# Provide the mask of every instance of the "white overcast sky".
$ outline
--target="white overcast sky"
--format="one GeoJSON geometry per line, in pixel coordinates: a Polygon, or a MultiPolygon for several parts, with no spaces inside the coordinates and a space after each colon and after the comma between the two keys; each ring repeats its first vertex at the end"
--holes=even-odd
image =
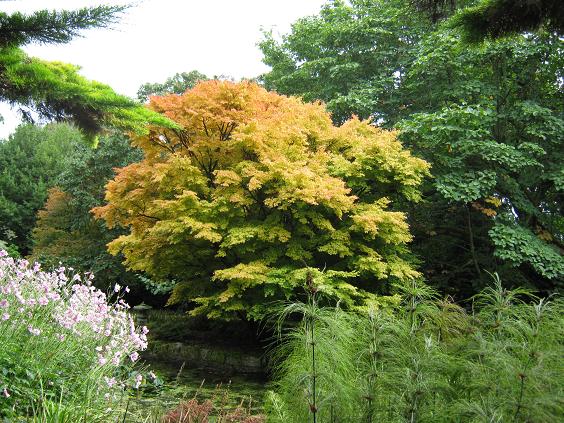
{"type": "MultiPolygon", "coordinates": [[[[134,3],[113,30],[97,29],[84,32],[82,37],[63,45],[29,45],[24,48],[29,55],[79,65],[84,76],[110,85],[119,93],[134,97],[140,85],[146,82],[163,82],[168,77],[178,72],[197,70],[210,76],[227,75],[236,79],[257,76],[268,69],[261,61],[261,53],[256,44],[261,40],[261,28],[271,29],[280,34],[288,32],[292,22],[301,17],[316,14],[327,0],[147,0],[102,1],[81,0],[17,0],[13,1],[0,1],[0,10],[7,13],[18,11],[29,13],[41,9],[72,9],[99,4],[113,4],[134,3]]],[[[7,105],[0,104],[0,113],[5,120],[0,126],[0,138],[5,138],[19,122],[7,105]]]]}

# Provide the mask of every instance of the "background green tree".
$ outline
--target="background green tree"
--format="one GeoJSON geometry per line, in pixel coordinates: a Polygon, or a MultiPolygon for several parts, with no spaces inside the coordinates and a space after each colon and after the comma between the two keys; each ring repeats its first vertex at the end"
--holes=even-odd
{"type": "Polygon", "coordinates": [[[115,176],[115,169],[142,160],[142,151],[131,146],[127,138],[118,134],[101,138],[97,148],[92,148],[79,144],[74,145],[65,168],[55,180],[56,187],[50,190],[48,199],[43,209],[39,211],[37,224],[33,231],[33,243],[32,258],[48,266],[55,265],[60,261],[66,265],[74,267],[77,271],[94,273],[96,285],[104,289],[117,283],[131,286],[134,290],[140,285],[137,275],[126,271],[121,262],[123,257],[109,255],[106,244],[123,233],[123,230],[107,228],[103,222],[95,219],[90,212],[92,208],[103,204],[106,183],[115,176]]]}
{"type": "MultiPolygon", "coordinates": [[[[505,280],[549,290],[558,286],[563,277],[562,241],[562,117],[564,100],[561,87],[564,51],[561,37],[550,32],[522,35],[472,48],[462,42],[460,33],[447,25],[433,24],[427,15],[414,13],[412,4],[370,0],[346,2],[328,1],[318,16],[298,20],[280,42],[267,33],[261,45],[265,62],[273,69],[262,77],[265,84],[281,93],[303,95],[307,100],[324,100],[338,123],[352,114],[372,118],[376,124],[402,128],[401,140],[416,154],[425,157],[431,164],[434,177],[424,188],[424,202],[411,210],[410,220],[415,236],[414,250],[421,256],[427,278],[450,293],[468,296],[484,285],[483,269],[495,269],[503,274],[505,280]],[[382,80],[391,81],[382,90],[382,80]]],[[[464,13],[473,2],[439,2],[443,14],[464,13]]]]}
{"type": "Polygon", "coordinates": [[[188,89],[194,87],[198,82],[210,79],[206,75],[201,73],[196,70],[188,72],[177,73],[171,77],[167,78],[165,82],[161,83],[144,83],[139,89],[137,93],[137,98],[142,102],[146,102],[151,95],[182,94],[188,89]]]}
{"type": "MultiPolygon", "coordinates": [[[[409,107],[411,115],[398,125],[403,129],[402,138],[408,146],[432,163],[435,180],[427,192],[427,200],[412,215],[413,224],[432,279],[460,294],[461,287],[455,280],[467,280],[477,287],[483,283],[483,269],[494,269],[516,284],[550,290],[558,286],[564,275],[563,245],[562,190],[564,160],[562,155],[564,98],[560,85],[562,74],[564,44],[558,35],[547,33],[539,33],[486,44],[477,49],[468,49],[454,32],[446,30],[433,33],[422,43],[419,57],[406,81],[405,90],[414,101],[409,107]]],[[[467,286],[465,294],[472,294],[467,286]]]]}
{"type": "Polygon", "coordinates": [[[54,185],[57,177],[68,165],[69,152],[78,144],[82,142],[81,134],[76,128],[66,124],[52,124],[40,127],[29,124],[19,126],[14,133],[6,140],[0,142],[0,239],[15,245],[24,256],[29,253],[31,246],[31,231],[34,226],[37,212],[45,203],[48,189],[54,185]]]}
{"type": "Polygon", "coordinates": [[[259,45],[263,53],[263,62],[272,69],[261,77],[266,88],[274,90],[282,94],[302,96],[305,101],[321,100],[325,102],[334,122],[340,124],[354,114],[363,119],[370,118],[387,126],[392,126],[401,115],[404,104],[400,89],[408,69],[416,58],[418,43],[431,23],[414,12],[409,3],[401,0],[353,0],[349,2],[334,0],[326,3],[322,8],[319,15],[300,19],[293,24],[290,33],[283,36],[281,40],[275,39],[272,33],[267,33],[259,45]]]}

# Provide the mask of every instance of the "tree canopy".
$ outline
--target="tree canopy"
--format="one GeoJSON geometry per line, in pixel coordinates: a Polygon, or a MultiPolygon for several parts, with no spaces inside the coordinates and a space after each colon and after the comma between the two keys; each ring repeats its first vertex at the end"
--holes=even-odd
{"type": "Polygon", "coordinates": [[[466,40],[473,42],[482,41],[488,38],[498,38],[513,35],[524,32],[536,31],[543,27],[549,31],[554,31],[562,35],[564,34],[564,8],[561,0],[480,0],[476,5],[463,9],[451,19],[450,25],[461,29],[466,40]]]}
{"type": "Polygon", "coordinates": [[[146,102],[150,96],[155,95],[161,96],[167,94],[183,94],[186,90],[194,87],[198,82],[210,79],[206,75],[201,73],[196,70],[188,72],[177,73],[171,77],[167,78],[164,83],[144,83],[139,89],[137,93],[137,98],[142,102],[146,102]]]}
{"type": "Polygon", "coordinates": [[[127,138],[118,134],[101,137],[98,147],[93,149],[82,144],[73,145],[67,153],[68,158],[67,165],[55,180],[44,205],[37,215],[37,222],[32,234],[33,247],[31,257],[47,266],[56,266],[60,261],[80,272],[92,272],[95,276],[95,282],[98,287],[106,289],[117,283],[133,287],[139,284],[136,275],[126,272],[121,262],[122,256],[113,257],[107,252],[106,244],[124,232],[118,229],[109,230],[102,221],[93,219],[90,208],[103,204],[106,183],[116,175],[114,169],[142,160],[142,151],[131,146],[127,138]]]}
{"type": "Polygon", "coordinates": [[[325,102],[335,123],[341,124],[353,114],[363,119],[370,118],[374,121],[388,126],[396,120],[405,106],[398,90],[409,66],[415,59],[417,47],[424,29],[430,24],[414,12],[408,3],[402,0],[353,0],[349,2],[337,0],[325,4],[318,15],[300,19],[293,24],[291,32],[278,41],[271,33],[267,33],[259,45],[264,55],[263,62],[273,69],[261,77],[266,88],[288,95],[300,95],[307,101],[321,100],[325,102]]]}
{"type": "Polygon", "coordinates": [[[0,238],[12,244],[16,245],[22,254],[27,254],[31,247],[31,232],[35,224],[37,211],[42,207],[47,197],[48,189],[53,186],[58,175],[64,170],[68,163],[68,153],[73,150],[74,146],[82,141],[81,133],[75,128],[66,124],[55,124],[47,125],[43,128],[28,124],[19,126],[8,140],[0,141],[0,238]]]}
{"type": "Polygon", "coordinates": [[[128,268],[146,272],[156,279],[175,279],[177,283],[170,302],[189,301],[196,306],[194,313],[228,317],[239,314],[256,319],[264,314],[267,299],[290,298],[301,292],[307,268],[324,269],[325,291],[351,307],[365,305],[375,291],[385,292],[389,280],[402,280],[418,277],[407,247],[411,239],[405,213],[397,209],[400,203],[420,200],[418,187],[428,170],[429,165],[403,149],[395,133],[376,128],[368,122],[353,118],[340,127],[334,127],[324,107],[268,92],[256,84],[209,80],[182,94],[151,98],[150,107],[176,122],[182,130],[151,129],[148,136],[136,137],[133,142],[144,150],[145,160],[122,168],[107,186],[107,205],[93,209],[111,227],[118,225],[129,228],[129,232],[108,244],[112,253],[123,253],[128,268]]]}
{"type": "MultiPolygon", "coordinates": [[[[353,115],[369,116],[385,126],[401,128],[401,139],[409,149],[431,163],[434,180],[424,185],[424,201],[411,209],[411,224],[416,237],[413,248],[423,260],[426,277],[448,292],[469,296],[485,283],[483,271],[499,271],[506,280],[549,291],[558,287],[564,273],[562,218],[562,118],[564,99],[562,95],[563,43],[560,35],[541,30],[536,34],[519,35],[470,48],[462,39],[461,32],[449,25],[434,24],[424,16],[414,12],[409,2],[359,1],[326,3],[318,16],[297,20],[290,33],[277,40],[267,33],[261,45],[265,62],[273,69],[262,77],[266,85],[282,94],[302,95],[305,99],[326,101],[337,124],[353,115]],[[381,80],[391,81],[383,90],[381,80]]],[[[468,2],[454,2],[462,8],[453,12],[456,16],[470,9],[463,7],[468,2]]],[[[449,9],[455,3],[435,2],[449,9]]]]}

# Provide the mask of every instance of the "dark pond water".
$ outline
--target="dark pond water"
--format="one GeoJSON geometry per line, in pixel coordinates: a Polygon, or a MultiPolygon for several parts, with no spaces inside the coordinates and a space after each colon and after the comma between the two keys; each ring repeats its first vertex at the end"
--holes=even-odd
{"type": "Polygon", "coordinates": [[[170,410],[175,408],[181,400],[188,400],[196,397],[200,403],[209,399],[218,407],[223,407],[227,409],[233,409],[240,405],[252,410],[254,414],[261,413],[265,394],[268,389],[268,381],[257,376],[245,375],[232,375],[209,371],[205,371],[176,364],[152,361],[144,363],[165,382],[159,390],[144,390],[141,395],[130,403],[128,422],[157,422],[151,416],[160,414],[164,410],[170,410]]]}

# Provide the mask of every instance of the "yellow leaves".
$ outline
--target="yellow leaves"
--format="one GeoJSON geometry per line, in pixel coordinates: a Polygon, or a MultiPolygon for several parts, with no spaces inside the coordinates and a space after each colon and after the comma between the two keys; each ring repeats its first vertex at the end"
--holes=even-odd
{"type": "Polygon", "coordinates": [[[495,207],[500,207],[502,203],[502,202],[499,198],[489,196],[491,197],[488,197],[484,200],[486,204],[487,203],[491,204],[495,207]]]}
{"type": "Polygon", "coordinates": [[[241,176],[232,170],[219,170],[215,172],[215,183],[220,186],[226,187],[240,184],[242,180],[241,176]]]}
{"type": "Polygon", "coordinates": [[[375,180],[380,183],[395,184],[397,190],[403,194],[408,200],[419,201],[421,197],[418,188],[424,177],[430,175],[429,171],[430,165],[423,160],[412,156],[409,151],[405,150],[397,139],[397,132],[384,130],[370,125],[368,121],[361,121],[357,118],[353,118],[334,131],[333,136],[328,142],[328,147],[333,154],[331,161],[333,173],[341,176],[353,183],[357,181],[375,180]]]}
{"type": "Polygon", "coordinates": [[[548,231],[538,226],[536,228],[537,237],[542,240],[548,242],[552,242],[553,240],[553,238],[552,234],[548,231]]]}
{"type": "Polygon", "coordinates": [[[419,199],[418,185],[428,173],[429,165],[402,148],[395,132],[380,129],[354,118],[340,127],[333,126],[329,115],[322,104],[305,104],[300,99],[281,96],[267,91],[255,84],[208,81],[183,94],[151,98],[150,107],[178,123],[182,130],[151,127],[148,134],[133,140],[146,153],[143,161],[120,170],[107,187],[106,198],[110,204],[93,211],[110,225],[129,227],[131,233],[110,243],[111,252],[123,252],[129,267],[181,281],[184,288],[174,291],[175,301],[185,295],[200,305],[195,311],[220,316],[218,311],[251,310],[262,297],[283,294],[289,296],[298,288],[287,281],[280,269],[297,270],[306,264],[321,268],[327,264],[348,274],[335,276],[327,286],[333,294],[352,303],[364,296],[356,285],[371,286],[376,280],[389,277],[408,278],[417,273],[403,257],[406,251],[402,246],[411,240],[405,214],[395,210],[382,192],[398,192],[410,201],[419,199]],[[186,287],[196,281],[204,287],[198,295],[186,287]],[[279,278],[272,279],[273,272],[279,272],[279,278]]]}
{"type": "MultiPolygon", "coordinates": [[[[479,211],[483,214],[489,217],[494,217],[497,215],[497,211],[493,209],[486,206],[484,206],[478,202],[472,202],[471,204],[473,208],[479,211]]],[[[489,197],[484,200],[484,203],[488,204],[488,203],[493,205],[494,207],[498,207],[502,204],[500,200],[498,198],[494,197],[489,197]]]]}
{"type": "Polygon", "coordinates": [[[400,244],[410,242],[412,238],[410,234],[405,214],[400,212],[393,212],[385,210],[389,204],[390,200],[383,198],[373,203],[357,207],[357,211],[352,217],[354,224],[351,229],[364,232],[372,238],[379,237],[389,244],[400,244]]]}

